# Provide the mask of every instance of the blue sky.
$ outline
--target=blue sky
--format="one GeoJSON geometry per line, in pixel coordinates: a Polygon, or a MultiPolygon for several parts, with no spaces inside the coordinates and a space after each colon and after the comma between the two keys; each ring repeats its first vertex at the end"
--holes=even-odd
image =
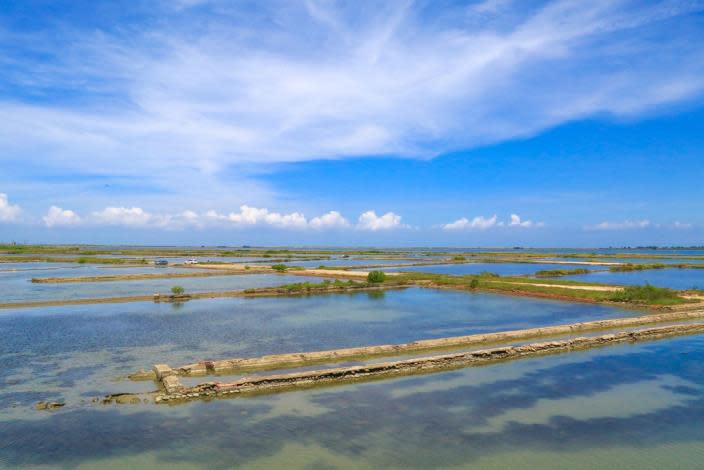
{"type": "Polygon", "coordinates": [[[0,241],[98,243],[527,246],[594,246],[656,244],[704,244],[704,157],[704,1],[436,1],[340,2],[317,0],[294,2],[231,2],[184,0],[142,2],[10,1],[0,4],[0,241]]]}

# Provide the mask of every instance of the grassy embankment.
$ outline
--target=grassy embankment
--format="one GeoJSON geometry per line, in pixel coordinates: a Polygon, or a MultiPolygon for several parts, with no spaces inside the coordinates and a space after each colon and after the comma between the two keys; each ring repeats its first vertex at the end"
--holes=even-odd
{"type": "MultiPolygon", "coordinates": [[[[678,291],[648,285],[638,286],[619,287],[559,280],[539,280],[527,277],[501,277],[491,272],[473,276],[457,276],[423,273],[404,273],[380,282],[327,280],[320,283],[303,282],[278,286],[277,291],[295,294],[313,294],[323,292],[370,288],[373,287],[390,288],[416,285],[474,291],[489,292],[559,299],[584,302],[605,303],[619,303],[637,306],[651,306],[656,307],[677,305],[693,302],[683,297],[678,291]]],[[[255,294],[259,289],[248,289],[245,293],[255,294]]]]}
{"type": "Polygon", "coordinates": [[[34,255],[22,255],[18,256],[0,256],[0,263],[46,262],[49,263],[67,263],[90,264],[117,265],[146,265],[151,263],[150,261],[142,258],[140,259],[116,258],[89,256],[67,257],[61,257],[34,255]]]}
{"type": "Polygon", "coordinates": [[[572,275],[587,274],[591,272],[588,269],[579,268],[575,269],[566,269],[562,270],[558,269],[552,270],[543,270],[537,271],[534,275],[537,277],[558,277],[572,275]]]}
{"type": "Polygon", "coordinates": [[[501,277],[492,273],[486,273],[476,276],[453,276],[423,273],[407,273],[398,277],[394,282],[414,282],[423,281],[428,282],[433,286],[459,289],[553,298],[576,301],[606,303],[614,302],[645,306],[667,306],[688,303],[692,301],[683,297],[676,290],[651,286],[630,286],[622,288],[570,281],[558,280],[538,280],[528,277],[501,277]],[[606,288],[611,287],[612,290],[597,290],[606,288]],[[589,289],[590,285],[594,290],[589,289]]]}
{"type": "Polygon", "coordinates": [[[637,263],[639,264],[631,263],[610,267],[608,271],[617,272],[625,272],[649,270],[660,269],[666,269],[670,268],[675,269],[704,269],[704,263],[700,264],[684,263],[676,264],[678,263],[637,263]]]}

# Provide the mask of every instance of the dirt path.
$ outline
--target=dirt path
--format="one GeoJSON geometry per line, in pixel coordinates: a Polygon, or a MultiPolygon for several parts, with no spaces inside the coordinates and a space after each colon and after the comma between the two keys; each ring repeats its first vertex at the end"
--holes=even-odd
{"type": "Polygon", "coordinates": [[[561,288],[577,290],[586,290],[597,291],[612,292],[619,291],[624,289],[624,287],[618,286],[604,286],[582,285],[562,285],[554,284],[534,283],[514,282],[506,281],[502,280],[501,282],[506,284],[517,285],[526,285],[538,287],[561,288]]]}

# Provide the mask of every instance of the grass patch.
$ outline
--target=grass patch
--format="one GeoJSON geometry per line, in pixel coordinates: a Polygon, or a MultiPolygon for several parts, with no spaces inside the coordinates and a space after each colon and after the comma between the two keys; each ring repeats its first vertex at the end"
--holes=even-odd
{"type": "Polygon", "coordinates": [[[649,305],[654,306],[673,305],[692,302],[680,296],[678,291],[651,286],[628,288],[617,292],[568,288],[572,286],[604,286],[600,284],[590,284],[574,281],[547,279],[539,281],[541,285],[535,285],[537,279],[530,277],[496,277],[484,275],[466,276],[458,276],[424,273],[403,273],[393,280],[400,282],[416,282],[429,281],[436,285],[459,289],[477,290],[518,295],[522,294],[540,297],[548,297],[579,301],[600,302],[616,302],[637,305],[649,305]]]}
{"type": "Polygon", "coordinates": [[[614,272],[627,272],[647,270],[656,269],[664,269],[670,267],[681,267],[678,265],[672,265],[660,263],[629,263],[621,265],[609,267],[609,271],[614,272]]]}
{"type": "Polygon", "coordinates": [[[629,286],[620,291],[611,293],[610,300],[617,302],[640,303],[654,305],[670,305],[675,303],[679,303],[680,297],[678,292],[671,289],[658,287],[647,284],[643,286],[629,286]]]}
{"type": "Polygon", "coordinates": [[[572,275],[587,274],[590,272],[588,269],[580,268],[574,269],[567,269],[563,270],[559,269],[551,270],[543,270],[537,271],[534,275],[537,277],[558,277],[572,275]]]}
{"type": "Polygon", "coordinates": [[[367,282],[372,283],[381,283],[385,281],[386,279],[386,273],[382,271],[374,270],[376,271],[370,271],[367,276],[367,282]]]}

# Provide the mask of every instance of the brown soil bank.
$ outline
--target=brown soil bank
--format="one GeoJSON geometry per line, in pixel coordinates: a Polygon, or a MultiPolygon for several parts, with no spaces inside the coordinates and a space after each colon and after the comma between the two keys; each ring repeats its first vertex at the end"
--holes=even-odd
{"type": "MultiPolygon", "coordinates": [[[[174,374],[182,376],[201,376],[209,374],[230,373],[241,370],[271,369],[356,359],[364,359],[418,352],[427,350],[456,348],[482,344],[501,343],[584,332],[639,326],[658,323],[684,321],[704,318],[704,309],[695,311],[680,311],[634,317],[610,319],[570,324],[500,332],[414,341],[406,343],[339,349],[333,350],[270,355],[252,358],[237,358],[214,361],[202,361],[198,363],[181,366],[172,370],[174,374]]],[[[139,372],[130,377],[137,379],[155,378],[154,372],[139,372]]]]}
{"type": "Polygon", "coordinates": [[[499,361],[510,360],[586,349],[629,342],[651,340],[681,335],[704,333],[704,323],[664,326],[592,337],[582,337],[566,340],[496,348],[467,352],[432,356],[392,362],[264,376],[246,377],[230,383],[207,382],[189,388],[181,385],[176,376],[171,375],[162,379],[166,392],[155,396],[155,403],[215,397],[256,392],[263,393],[322,384],[343,383],[347,381],[359,379],[379,378],[428,372],[481,365],[499,361]]]}

